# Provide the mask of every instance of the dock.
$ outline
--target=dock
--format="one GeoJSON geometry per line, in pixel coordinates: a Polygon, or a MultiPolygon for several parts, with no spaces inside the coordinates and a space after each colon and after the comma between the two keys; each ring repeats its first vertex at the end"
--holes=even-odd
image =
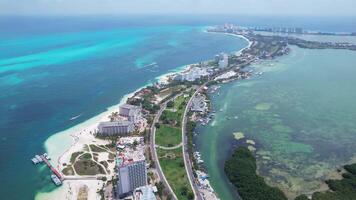
{"type": "Polygon", "coordinates": [[[53,174],[51,176],[52,181],[58,186],[62,184],[63,178],[61,174],[59,173],[57,169],[55,169],[49,161],[49,157],[46,153],[42,155],[35,155],[35,157],[30,160],[34,163],[32,164],[38,164],[44,162],[46,164],[53,174]]]}
{"type": "Polygon", "coordinates": [[[43,161],[44,163],[45,161],[45,164],[49,167],[53,174],[57,176],[60,180],[64,180],[63,179],[61,175],[49,162],[47,158],[43,155],[41,155],[41,157],[43,161]]]}

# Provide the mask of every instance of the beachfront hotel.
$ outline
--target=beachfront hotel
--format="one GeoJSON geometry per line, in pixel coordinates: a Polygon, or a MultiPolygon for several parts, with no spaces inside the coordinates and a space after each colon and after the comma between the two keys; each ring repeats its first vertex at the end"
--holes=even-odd
{"type": "Polygon", "coordinates": [[[101,136],[120,135],[126,135],[134,131],[135,129],[133,122],[127,121],[110,121],[108,122],[101,122],[98,127],[98,135],[101,136]]]}
{"type": "Polygon", "coordinates": [[[127,164],[122,165],[118,167],[118,193],[119,197],[123,197],[129,195],[137,188],[147,185],[147,175],[146,162],[145,160],[142,160],[138,161],[133,161],[127,164]]]}
{"type": "Polygon", "coordinates": [[[219,68],[226,68],[228,65],[229,64],[228,59],[228,55],[224,53],[221,53],[215,56],[215,60],[218,64],[219,68]]]}
{"type": "Polygon", "coordinates": [[[199,79],[206,76],[209,76],[211,72],[208,69],[199,67],[194,67],[188,71],[182,73],[175,76],[174,79],[174,80],[179,81],[187,81],[191,82],[199,79]]]}
{"type": "Polygon", "coordinates": [[[117,191],[120,198],[132,195],[132,192],[137,188],[147,185],[147,171],[145,158],[144,154],[145,150],[145,146],[143,141],[143,137],[123,137],[118,140],[117,147],[120,147],[118,153],[116,161],[117,170],[118,174],[118,179],[117,184],[118,186],[117,191]]]}

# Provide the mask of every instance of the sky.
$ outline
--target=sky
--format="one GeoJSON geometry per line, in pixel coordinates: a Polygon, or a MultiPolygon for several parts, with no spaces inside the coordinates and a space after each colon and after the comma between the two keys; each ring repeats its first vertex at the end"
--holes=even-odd
{"type": "Polygon", "coordinates": [[[356,16],[356,0],[0,0],[0,15],[87,15],[85,14],[104,15],[137,14],[210,14],[229,15],[282,16],[356,16]]]}

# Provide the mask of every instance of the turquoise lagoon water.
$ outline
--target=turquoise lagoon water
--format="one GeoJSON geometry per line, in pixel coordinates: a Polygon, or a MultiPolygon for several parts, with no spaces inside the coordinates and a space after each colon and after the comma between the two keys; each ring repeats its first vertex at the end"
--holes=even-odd
{"type": "Polygon", "coordinates": [[[234,188],[226,180],[223,170],[224,161],[231,152],[231,145],[235,145],[233,132],[243,132],[246,138],[256,141],[257,152],[258,172],[272,185],[280,187],[291,197],[301,193],[307,193],[324,187],[322,181],[333,176],[336,169],[345,163],[356,162],[356,122],[356,106],[355,102],[356,96],[356,52],[344,50],[310,50],[293,47],[291,54],[277,59],[277,61],[271,61],[259,64],[252,67],[255,71],[264,71],[263,76],[256,76],[251,79],[225,84],[215,93],[211,95],[213,107],[217,112],[215,120],[209,126],[197,128],[199,133],[196,139],[210,176],[211,183],[222,199],[236,199],[232,192],[234,188]]]}
{"type": "Polygon", "coordinates": [[[159,24],[153,24],[149,21],[133,19],[59,18],[7,18],[0,20],[1,27],[0,34],[0,169],[0,195],[9,199],[33,199],[36,193],[53,190],[54,186],[50,181],[49,172],[44,166],[33,166],[30,160],[34,155],[45,151],[43,144],[49,136],[78,124],[102,112],[108,107],[118,103],[123,96],[145,85],[156,81],[156,77],[174,70],[184,65],[209,59],[221,51],[230,52],[238,50],[247,45],[246,41],[233,37],[223,35],[204,33],[201,25],[159,24]],[[74,120],[70,118],[81,115],[74,120]],[[149,65],[155,62],[158,65],[149,65]]]}

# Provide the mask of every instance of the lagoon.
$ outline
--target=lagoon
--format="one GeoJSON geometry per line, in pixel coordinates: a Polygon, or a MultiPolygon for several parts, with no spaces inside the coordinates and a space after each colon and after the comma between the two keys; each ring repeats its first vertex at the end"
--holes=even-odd
{"type": "Polygon", "coordinates": [[[356,154],[356,125],[354,121],[356,117],[356,91],[354,87],[356,83],[356,52],[345,50],[319,50],[301,49],[293,46],[290,54],[273,61],[269,61],[253,65],[251,69],[260,72],[266,72],[261,76],[256,76],[249,80],[244,80],[225,84],[215,93],[211,96],[213,109],[217,111],[215,120],[208,126],[198,128],[197,142],[208,171],[212,185],[221,199],[236,199],[236,193],[223,172],[223,165],[235,142],[234,133],[239,132],[243,133],[246,139],[253,140],[256,144],[257,150],[256,154],[259,174],[265,178],[269,184],[280,187],[289,197],[293,197],[297,194],[306,193],[325,187],[323,180],[333,177],[337,168],[347,163],[355,162],[356,154]]]}

